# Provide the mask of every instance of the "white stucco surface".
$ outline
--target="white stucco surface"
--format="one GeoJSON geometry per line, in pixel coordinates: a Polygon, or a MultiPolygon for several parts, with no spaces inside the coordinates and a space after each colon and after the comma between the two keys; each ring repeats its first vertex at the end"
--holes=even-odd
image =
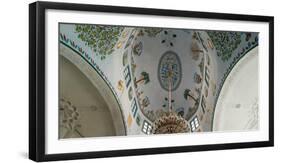
{"type": "Polygon", "coordinates": [[[258,110],[259,110],[258,103],[259,99],[258,95],[259,87],[258,65],[259,67],[258,52],[258,46],[252,50],[243,58],[237,63],[227,78],[221,91],[215,111],[214,120],[213,131],[228,131],[255,130],[259,128],[259,117],[258,110]]]}

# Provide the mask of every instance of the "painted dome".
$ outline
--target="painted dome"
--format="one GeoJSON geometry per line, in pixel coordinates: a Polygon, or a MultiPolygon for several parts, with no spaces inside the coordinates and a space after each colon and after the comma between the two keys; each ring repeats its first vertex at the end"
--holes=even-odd
{"type": "Polygon", "coordinates": [[[226,79],[236,64],[242,58],[250,51],[258,46],[258,33],[252,32],[211,31],[203,30],[181,29],[154,28],[146,27],[130,27],[90,25],[60,24],[60,54],[76,65],[94,84],[99,92],[107,103],[110,113],[118,123],[113,122],[114,129],[122,131],[119,135],[124,133],[128,135],[160,133],[189,132],[193,132],[212,131],[215,111],[217,102],[222,88],[226,79]],[[182,129],[177,128],[177,124],[181,124],[182,129]],[[73,52],[65,53],[69,50],[73,52]],[[105,97],[110,97],[110,101],[105,97]]]}
{"type": "Polygon", "coordinates": [[[204,57],[204,51],[197,32],[190,30],[162,29],[138,29],[137,36],[132,43],[131,60],[132,75],[135,83],[134,86],[134,91],[138,95],[138,100],[142,112],[146,118],[153,122],[164,112],[168,112],[168,105],[169,83],[171,83],[171,94],[172,110],[178,113],[187,120],[191,118],[195,111],[192,110],[195,106],[197,110],[200,99],[203,83],[202,79],[203,77],[205,60],[204,57]],[[186,90],[190,90],[188,94],[186,90]]]}

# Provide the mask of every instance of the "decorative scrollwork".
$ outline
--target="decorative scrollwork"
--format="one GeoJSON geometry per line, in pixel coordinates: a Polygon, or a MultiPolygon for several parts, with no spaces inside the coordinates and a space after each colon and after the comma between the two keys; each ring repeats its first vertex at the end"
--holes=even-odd
{"type": "Polygon", "coordinates": [[[60,120],[60,125],[68,130],[68,131],[73,132],[79,127],[81,127],[82,126],[78,123],[79,117],[80,116],[78,112],[76,107],[75,106],[71,104],[71,102],[64,99],[60,99],[59,104],[59,109],[61,117],[60,120]]]}

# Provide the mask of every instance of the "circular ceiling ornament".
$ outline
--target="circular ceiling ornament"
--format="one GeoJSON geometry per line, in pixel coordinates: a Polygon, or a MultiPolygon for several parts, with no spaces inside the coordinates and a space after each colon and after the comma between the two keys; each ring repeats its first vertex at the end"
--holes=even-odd
{"type": "Polygon", "coordinates": [[[161,86],[164,90],[168,91],[169,89],[169,80],[172,80],[171,86],[172,85],[171,91],[172,91],[176,90],[179,86],[181,82],[182,76],[182,71],[181,62],[179,57],[175,52],[171,51],[168,51],[164,53],[160,59],[158,66],[158,79],[161,86]]]}

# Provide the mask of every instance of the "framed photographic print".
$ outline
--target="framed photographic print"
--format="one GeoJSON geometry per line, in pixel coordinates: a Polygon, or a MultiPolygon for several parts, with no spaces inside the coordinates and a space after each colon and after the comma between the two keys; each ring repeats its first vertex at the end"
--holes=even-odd
{"type": "Polygon", "coordinates": [[[273,146],[273,83],[273,56],[274,50],[273,27],[273,17],[267,16],[245,15],[200,12],[156,9],[46,2],[36,2],[29,5],[29,50],[30,56],[29,105],[29,158],[35,161],[45,161],[137,155],[211,150],[273,146]]]}

